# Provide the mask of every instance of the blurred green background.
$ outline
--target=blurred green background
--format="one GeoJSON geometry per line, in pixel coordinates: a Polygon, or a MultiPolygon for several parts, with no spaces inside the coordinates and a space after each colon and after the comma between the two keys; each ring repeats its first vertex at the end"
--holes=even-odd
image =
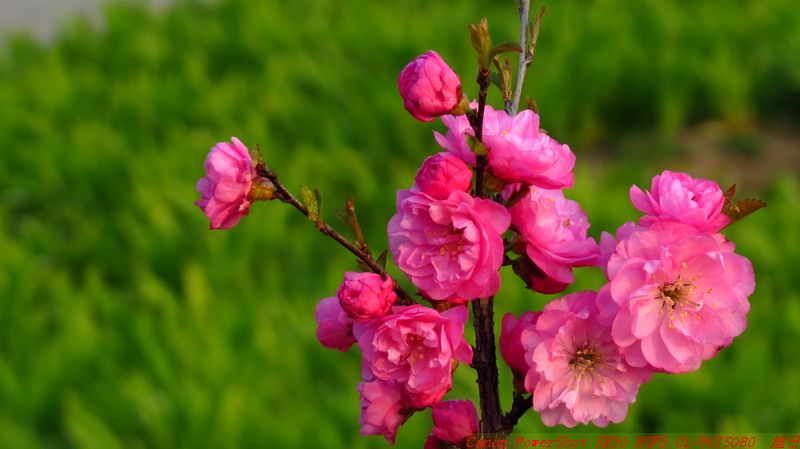
{"type": "MultiPolygon", "coordinates": [[[[224,0],[207,2],[177,2],[157,12],[131,2],[107,5],[100,27],[77,17],[46,44],[22,33],[5,38],[0,49],[0,448],[87,448],[388,447],[380,437],[358,437],[358,352],[331,352],[315,342],[313,312],[318,299],[335,293],[343,271],[354,268],[352,258],[291,209],[276,203],[259,204],[233,231],[210,232],[204,215],[192,203],[206,153],[214,143],[235,134],[251,147],[257,144],[288,186],[310,183],[323,191],[327,218],[352,194],[373,249],[386,247],[385,224],[394,211],[394,190],[408,187],[422,158],[438,150],[430,133],[442,124],[419,124],[404,111],[396,89],[396,75],[409,59],[433,47],[462,75],[467,92],[474,95],[475,60],[465,26],[487,16],[496,41],[516,39],[518,27],[514,1],[224,0]]],[[[575,187],[567,193],[587,209],[595,236],[637,216],[626,195],[631,184],[645,185],[663,168],[682,169],[766,200],[770,206],[727,231],[742,253],[753,261],[758,279],[747,331],[717,357],[689,375],[659,376],[643,387],[625,422],[608,431],[655,432],[787,432],[800,430],[800,294],[797,287],[800,256],[800,8],[795,0],[668,2],[657,0],[551,0],[525,91],[539,102],[543,125],[557,140],[570,144],[578,157],[575,187]]],[[[540,308],[548,298],[528,293],[509,275],[497,299],[497,314],[540,308]]],[[[420,447],[431,426],[428,411],[416,415],[399,432],[398,447],[420,447]]],[[[449,398],[477,398],[474,371],[461,367],[449,398]]],[[[582,269],[574,290],[601,286],[598,270],[582,269]]],[[[543,431],[536,414],[525,415],[518,431],[543,431]]],[[[510,406],[510,378],[501,366],[504,405],[510,406]]]]}

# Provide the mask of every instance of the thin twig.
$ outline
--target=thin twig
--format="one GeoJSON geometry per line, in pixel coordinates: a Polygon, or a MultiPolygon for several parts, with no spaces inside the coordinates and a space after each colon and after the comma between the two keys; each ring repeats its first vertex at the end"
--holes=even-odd
{"type": "MultiPolygon", "coordinates": [[[[355,245],[320,218],[318,218],[316,225],[317,229],[323,234],[334,240],[354,255],[374,272],[387,279],[389,276],[385,269],[378,264],[372,257],[365,244],[361,249],[355,245]]],[[[309,210],[295,197],[291,193],[279,180],[276,172],[263,164],[258,164],[256,168],[258,175],[268,179],[275,187],[275,197],[283,202],[291,205],[307,217],[309,216],[309,210]]],[[[394,288],[398,296],[398,303],[405,305],[409,305],[415,303],[411,296],[398,285],[394,288]]]]}
{"type": "Polygon", "coordinates": [[[532,408],[532,399],[530,395],[524,395],[515,391],[513,398],[513,402],[511,410],[503,417],[504,425],[506,431],[511,433],[521,417],[530,409],[532,408]]]}
{"type": "Polygon", "coordinates": [[[526,71],[533,61],[536,45],[538,38],[541,22],[546,9],[545,7],[541,7],[531,31],[530,42],[527,42],[527,36],[529,32],[529,0],[522,0],[520,8],[520,19],[521,23],[520,42],[520,47],[523,52],[519,58],[517,74],[513,98],[510,111],[506,111],[511,115],[515,115],[518,110],[522,92],[526,71]]]}

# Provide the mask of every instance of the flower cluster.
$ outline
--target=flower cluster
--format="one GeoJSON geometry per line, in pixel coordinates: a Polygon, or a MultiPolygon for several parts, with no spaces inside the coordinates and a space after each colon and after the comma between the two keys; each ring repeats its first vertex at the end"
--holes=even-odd
{"type": "MultiPolygon", "coordinates": [[[[471,104],[463,93],[460,79],[435,51],[429,51],[410,62],[397,77],[403,104],[413,117],[426,122],[439,118],[448,131],[433,134],[442,151],[425,159],[409,188],[397,191],[396,211],[387,224],[388,249],[398,269],[408,278],[423,306],[408,295],[384,269],[385,258],[374,259],[359,227],[352,203],[348,203],[347,222],[356,238],[352,244],[319,217],[319,194],[305,188],[301,205],[258,158],[253,158],[240,140],[215,145],[206,161],[206,175],[196,186],[202,197],[196,204],[207,214],[213,229],[230,229],[247,213],[253,201],[277,199],[294,206],[310,219],[322,233],[331,236],[360,259],[362,272],[347,272],[335,296],[322,299],[316,307],[317,337],[323,346],[345,352],[355,345],[361,354],[361,434],[382,436],[393,445],[400,426],[415,412],[431,407],[434,426],[424,448],[464,447],[470,434],[508,431],[517,422],[499,409],[481,410],[482,421],[472,401],[443,399],[452,387],[452,375],[459,365],[476,367],[480,388],[488,387],[480,371],[495,350],[490,306],[501,285],[500,269],[508,265],[530,290],[545,294],[559,293],[575,282],[574,268],[595,267],[602,269],[607,281],[600,289],[568,294],[520,317],[505,314],[499,339],[500,353],[514,375],[514,385],[548,426],[587,424],[602,426],[623,421],[641,386],[657,373],[681,373],[697,369],[744,331],[755,280],[750,261],[734,252],[734,245],[720,233],[731,221],[724,209],[730,199],[714,182],[667,171],[654,177],[649,192],[633,185],[629,199],[645,216],[621,226],[614,235],[602,233],[599,243],[589,235],[590,224],[586,212],[564,192],[573,186],[574,152],[541,130],[538,112],[508,108],[499,111],[485,104],[485,91],[471,104]],[[472,300],[477,343],[474,348],[463,337],[472,300]],[[473,366],[473,350],[479,355],[473,366]]],[[[478,83],[486,90],[488,79],[478,83]]]]}

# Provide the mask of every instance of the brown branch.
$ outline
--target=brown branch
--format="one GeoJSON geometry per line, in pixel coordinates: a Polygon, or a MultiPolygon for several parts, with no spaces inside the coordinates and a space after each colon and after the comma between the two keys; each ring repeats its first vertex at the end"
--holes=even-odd
{"type": "MultiPolygon", "coordinates": [[[[369,268],[373,272],[378,274],[387,279],[389,276],[385,269],[378,264],[373,258],[368,248],[364,243],[360,249],[329,225],[321,218],[321,217],[316,220],[316,228],[323,234],[334,240],[354,255],[369,268]]],[[[258,175],[267,179],[275,186],[275,197],[281,201],[292,206],[308,218],[309,215],[309,209],[304,205],[295,197],[291,193],[279,180],[276,172],[260,162],[256,167],[258,175]]],[[[405,305],[416,303],[406,291],[396,284],[395,291],[398,296],[398,303],[405,305]]]]}
{"type": "Polygon", "coordinates": [[[532,397],[529,395],[525,395],[515,392],[514,394],[512,408],[503,418],[504,426],[504,430],[507,432],[511,432],[518,422],[519,420],[528,410],[532,408],[532,397]]]}

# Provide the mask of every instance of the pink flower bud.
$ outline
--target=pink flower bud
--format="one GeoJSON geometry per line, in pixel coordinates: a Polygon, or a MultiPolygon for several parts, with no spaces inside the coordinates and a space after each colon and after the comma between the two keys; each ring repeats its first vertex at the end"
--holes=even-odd
{"type": "Polygon", "coordinates": [[[361,398],[361,415],[359,421],[362,427],[360,433],[364,435],[382,435],[389,443],[394,444],[398,428],[407,420],[410,415],[403,403],[402,391],[395,382],[374,379],[359,383],[358,387],[361,398]]]}
{"type": "Polygon", "coordinates": [[[725,202],[723,193],[719,186],[716,182],[700,178],[696,179],[684,173],[665,171],[653,178],[650,192],[645,192],[637,186],[632,186],[630,190],[630,198],[635,207],[647,215],[640,220],[640,225],[647,226],[658,220],[664,219],[678,221],[691,225],[701,231],[712,233],[717,232],[727,226],[731,219],[721,211],[725,202]]]}
{"type": "Polygon", "coordinates": [[[473,403],[468,400],[450,400],[440,402],[432,406],[432,418],[434,423],[434,427],[431,434],[425,444],[425,449],[437,449],[447,447],[451,445],[463,446],[468,435],[479,433],[479,424],[477,412],[473,403]]]}
{"type": "Polygon", "coordinates": [[[460,79],[435,51],[430,50],[410,62],[401,72],[398,77],[398,87],[406,109],[418,120],[428,122],[439,116],[447,114],[454,110],[461,101],[462,91],[460,79]]]}
{"type": "Polygon", "coordinates": [[[525,350],[521,338],[523,331],[534,326],[540,312],[526,312],[518,320],[513,314],[508,313],[503,317],[501,334],[499,341],[500,351],[503,358],[508,365],[517,376],[523,378],[530,368],[525,356],[525,350]]]}
{"type": "Polygon", "coordinates": [[[336,297],[328,297],[321,300],[316,307],[315,318],[317,325],[316,336],[322,345],[331,349],[336,349],[344,352],[348,350],[356,340],[354,339],[352,328],[353,322],[342,309],[336,297]]]}
{"type": "Polygon", "coordinates": [[[422,192],[436,199],[443,200],[447,199],[452,191],[457,191],[465,192],[469,189],[472,179],[473,173],[465,162],[455,155],[448,153],[439,153],[426,159],[416,175],[416,184],[422,192]]]}
{"type": "Polygon", "coordinates": [[[347,272],[337,294],[342,309],[352,318],[358,320],[366,320],[384,316],[389,310],[398,297],[394,291],[395,283],[391,278],[384,279],[380,274],[365,272],[347,272]]]}
{"type": "Polygon", "coordinates": [[[236,225],[241,218],[248,214],[251,202],[250,194],[254,178],[256,177],[255,168],[248,150],[242,142],[233,136],[232,143],[222,142],[215,145],[209,153],[205,162],[206,176],[198,181],[196,188],[202,198],[194,203],[210,218],[210,229],[228,229],[236,225]]]}

